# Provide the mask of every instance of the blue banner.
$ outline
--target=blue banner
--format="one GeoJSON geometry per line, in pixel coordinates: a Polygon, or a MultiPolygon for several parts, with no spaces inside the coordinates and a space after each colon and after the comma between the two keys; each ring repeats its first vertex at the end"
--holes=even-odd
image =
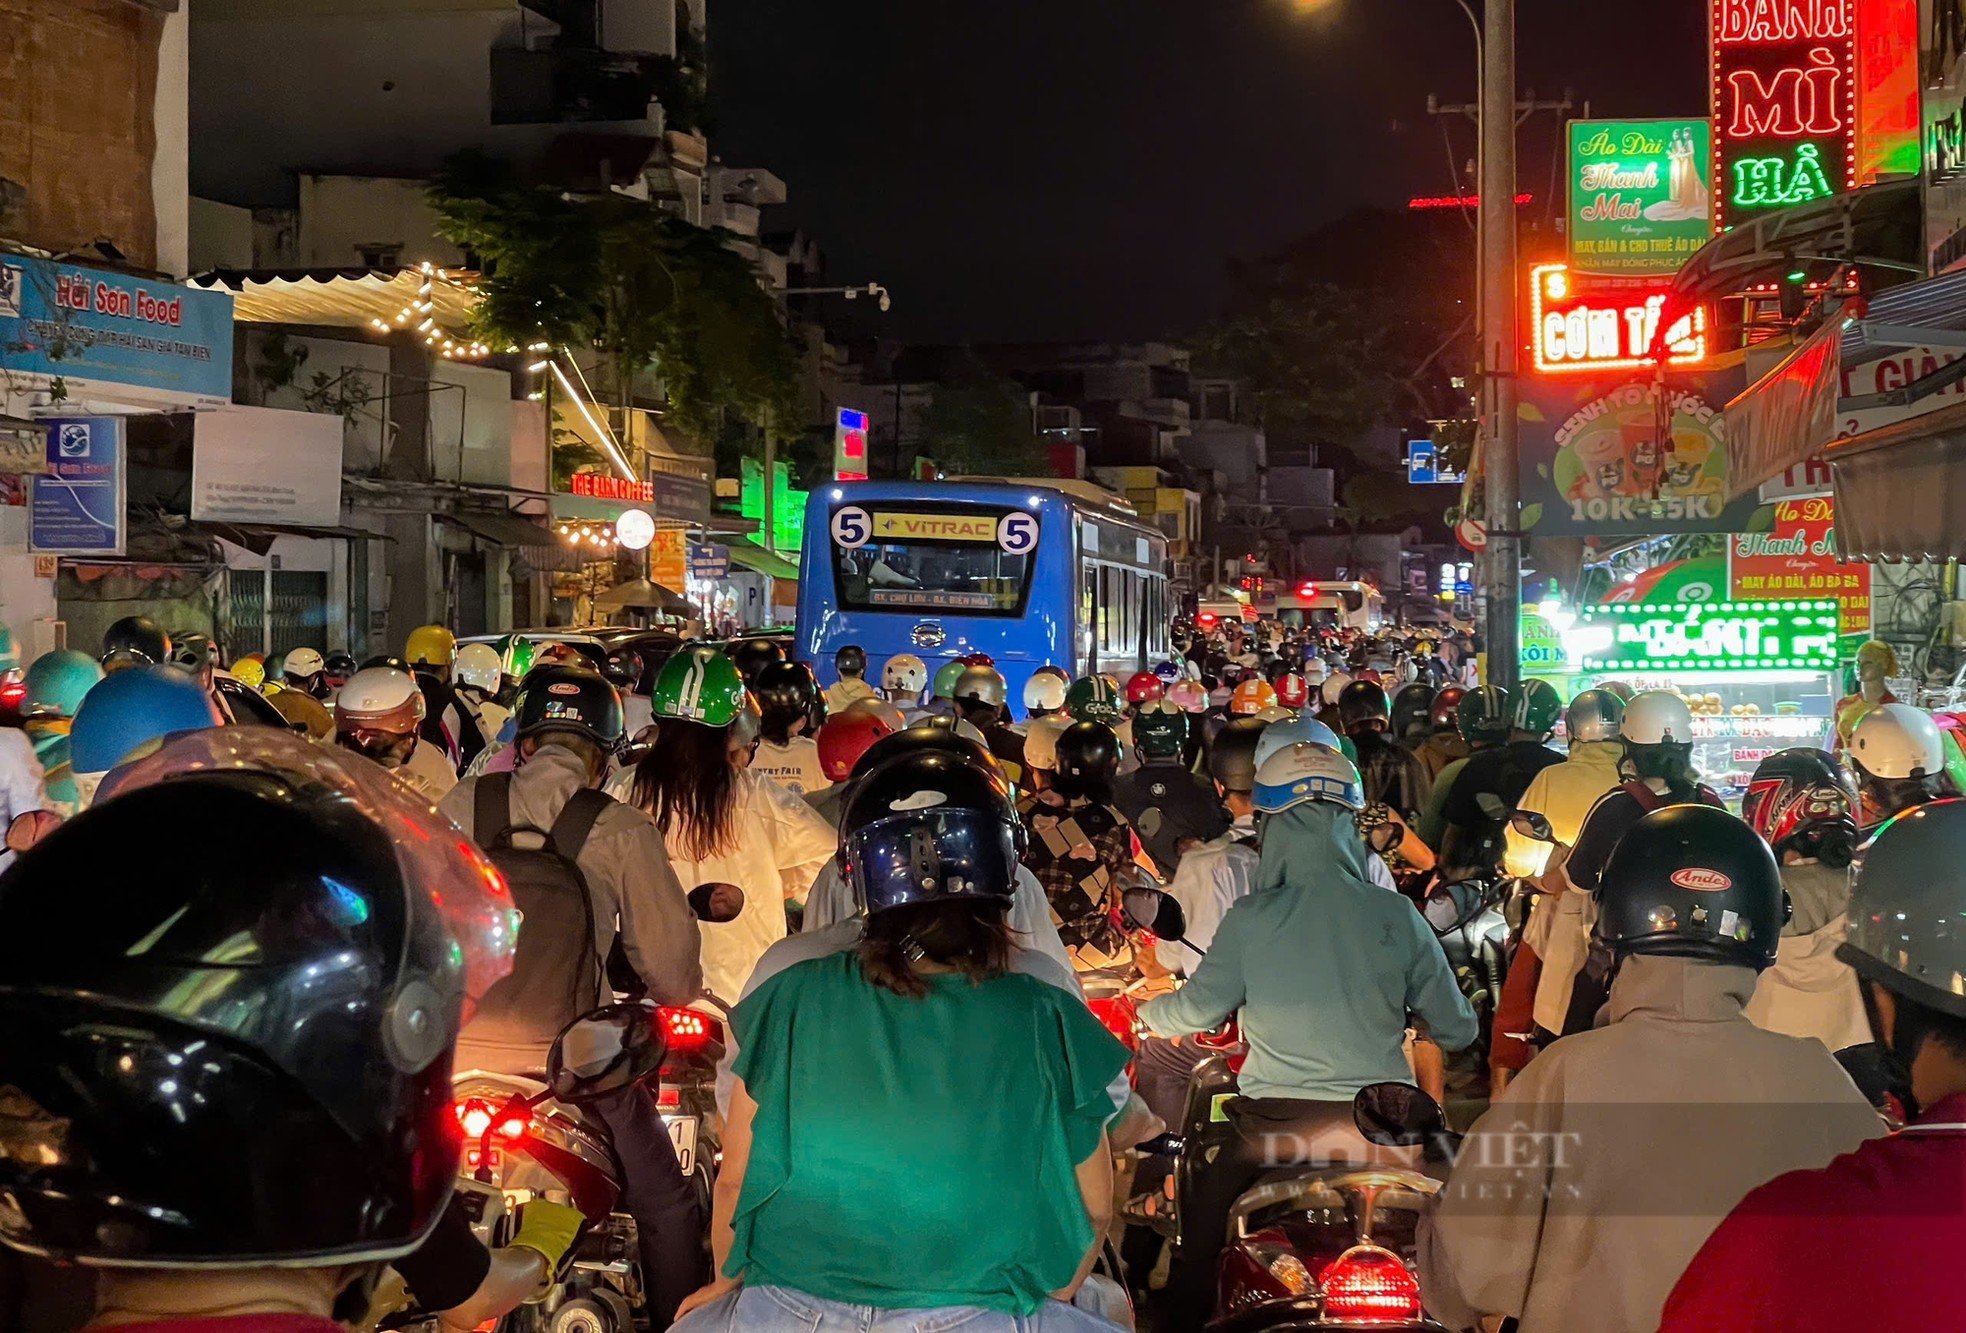
{"type": "Polygon", "coordinates": [[[716,581],[727,577],[730,561],[730,551],[726,545],[692,545],[689,550],[690,577],[703,581],[716,581]]]}
{"type": "Polygon", "coordinates": [[[122,555],[125,548],[125,420],[119,417],[46,419],[48,474],[31,477],[29,546],[32,551],[71,554],[122,555]]]}
{"type": "Polygon", "coordinates": [[[232,396],[233,299],[229,294],[23,256],[0,259],[0,361],[10,372],[140,388],[191,405],[228,403],[232,396]]]}

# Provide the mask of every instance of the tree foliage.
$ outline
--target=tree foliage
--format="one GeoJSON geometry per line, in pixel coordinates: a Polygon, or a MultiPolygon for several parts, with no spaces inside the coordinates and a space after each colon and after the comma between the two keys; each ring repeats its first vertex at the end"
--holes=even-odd
{"type": "Polygon", "coordinates": [[[1025,476],[1050,474],[1049,458],[1041,438],[1034,434],[1028,397],[1014,382],[991,376],[978,376],[937,386],[924,423],[927,454],[950,473],[992,476],[1025,476]]]}
{"type": "Polygon", "coordinates": [[[1386,422],[1395,409],[1395,382],[1387,367],[1381,327],[1368,299],[1330,284],[1307,284],[1290,289],[1278,288],[1252,309],[1204,331],[1197,345],[1197,362],[1209,371],[1239,379],[1256,423],[1278,438],[1307,442],[1343,442],[1386,422]]]}

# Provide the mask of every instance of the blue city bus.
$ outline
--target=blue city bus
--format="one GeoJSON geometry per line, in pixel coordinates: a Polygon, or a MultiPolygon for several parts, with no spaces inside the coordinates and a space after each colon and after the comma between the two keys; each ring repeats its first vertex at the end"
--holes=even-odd
{"type": "Polygon", "coordinates": [[[920,656],[932,672],[948,660],[977,651],[989,654],[1005,677],[1014,714],[1026,679],[1041,665],[1059,665],[1077,676],[1103,671],[1125,678],[1170,656],[1166,537],[1118,501],[1089,498],[1041,483],[1001,481],[901,482],[840,482],[814,489],[808,504],[797,610],[797,656],[812,663],[824,684],[836,680],[833,656],[842,645],[858,644],[869,656],[868,678],[877,685],[885,661],[903,652],[920,656]]]}

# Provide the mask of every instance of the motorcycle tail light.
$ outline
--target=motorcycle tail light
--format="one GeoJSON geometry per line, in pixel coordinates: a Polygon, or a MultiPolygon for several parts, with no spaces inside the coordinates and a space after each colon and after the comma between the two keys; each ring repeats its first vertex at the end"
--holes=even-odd
{"type": "Polygon", "coordinates": [[[658,1089],[657,1102],[659,1108],[666,1109],[680,1109],[680,1089],[672,1086],[665,1086],[658,1089]]]}
{"type": "Polygon", "coordinates": [[[662,1007],[657,1009],[657,1016],[667,1041],[668,1053],[686,1055],[700,1053],[720,1038],[720,1030],[715,1021],[698,1012],[685,1008],[662,1007]]]}
{"type": "Polygon", "coordinates": [[[464,1154],[464,1164],[466,1168],[475,1171],[482,1167],[495,1172],[502,1168],[503,1158],[503,1151],[495,1145],[485,1150],[475,1143],[466,1147],[464,1154]]]}
{"type": "Polygon", "coordinates": [[[491,1127],[493,1119],[493,1111],[488,1102],[473,1098],[454,1103],[454,1114],[466,1137],[472,1140],[481,1139],[491,1127]]]}
{"type": "Polygon", "coordinates": [[[1375,1323],[1396,1323],[1416,1320],[1424,1316],[1418,1281],[1397,1255],[1375,1246],[1363,1245],[1350,1249],[1324,1268],[1318,1279],[1325,1298],[1321,1318],[1328,1322],[1375,1323]]]}

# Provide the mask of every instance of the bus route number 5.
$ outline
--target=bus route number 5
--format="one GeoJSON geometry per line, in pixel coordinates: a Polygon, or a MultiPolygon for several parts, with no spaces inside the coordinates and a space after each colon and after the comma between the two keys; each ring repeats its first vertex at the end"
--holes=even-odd
{"type": "Polygon", "coordinates": [[[830,525],[831,534],[836,545],[845,549],[858,549],[867,543],[871,535],[871,518],[866,510],[856,506],[845,506],[834,512],[830,525]]]}
{"type": "Polygon", "coordinates": [[[1028,554],[1034,550],[1038,542],[1040,527],[1037,515],[1016,511],[1005,513],[998,525],[998,543],[1003,551],[1013,556],[1028,554]]]}

